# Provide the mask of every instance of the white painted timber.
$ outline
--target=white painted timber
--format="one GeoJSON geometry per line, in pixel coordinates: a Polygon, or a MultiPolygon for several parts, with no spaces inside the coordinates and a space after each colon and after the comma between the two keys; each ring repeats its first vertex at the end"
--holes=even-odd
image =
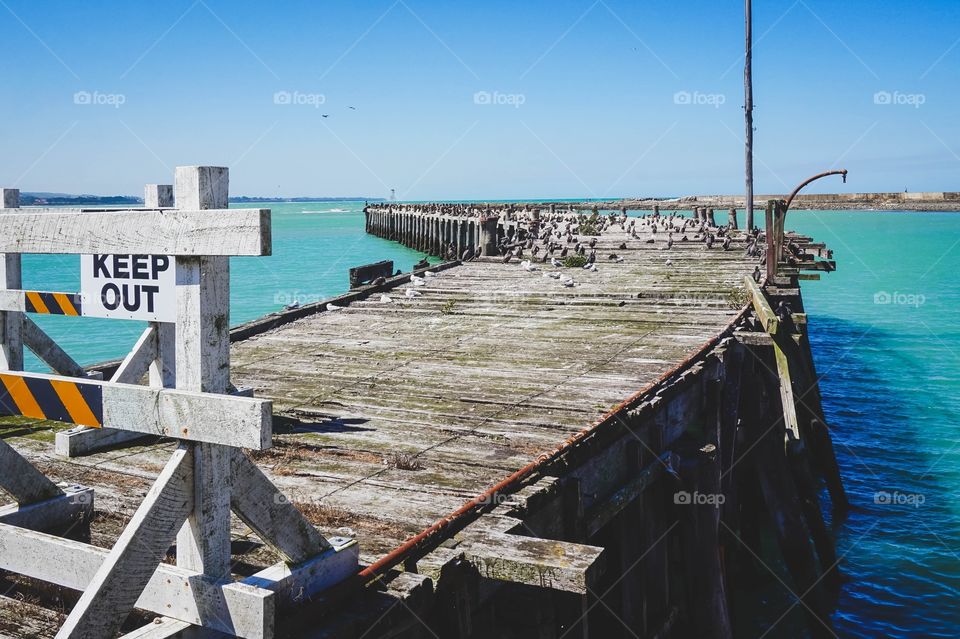
{"type": "Polygon", "coordinates": [[[136,384],[147,374],[151,365],[158,356],[157,337],[157,324],[151,324],[143,332],[131,351],[127,355],[111,378],[110,382],[136,384]]]}
{"type": "Polygon", "coordinates": [[[91,428],[83,426],[78,426],[70,429],[57,431],[55,435],[55,454],[69,458],[84,456],[103,449],[131,442],[146,437],[145,433],[140,433],[109,428],[91,428]]]}
{"type": "Polygon", "coordinates": [[[23,342],[34,354],[57,374],[72,377],[86,378],[86,373],[82,366],[71,357],[29,317],[22,317],[22,332],[23,342]]]}
{"type": "Polygon", "coordinates": [[[328,542],[242,451],[232,451],[232,484],[231,503],[233,511],[267,544],[277,552],[289,563],[298,564],[331,547],[328,542]]]}
{"type": "MultiPolygon", "coordinates": [[[[176,387],[182,390],[212,393],[227,393],[230,386],[229,290],[229,259],[217,253],[208,253],[216,257],[176,257],[177,326],[175,338],[176,387]]],[[[177,565],[222,579],[229,578],[231,571],[230,553],[231,471],[232,450],[199,443],[192,447],[196,471],[193,477],[195,507],[177,537],[177,565]]],[[[176,168],[174,188],[176,207],[208,210],[228,206],[229,170],[224,167],[192,166],[176,168]]]]}
{"type": "MultiPolygon", "coordinates": [[[[20,312],[0,312],[0,370],[23,370],[22,320],[23,316],[20,312]]],[[[0,291],[7,289],[20,289],[22,285],[21,270],[21,256],[17,254],[0,254],[0,291]]],[[[19,206],[19,189],[2,188],[0,192],[0,211],[14,208],[19,206]]]]}
{"type": "Polygon", "coordinates": [[[175,335],[176,329],[175,324],[165,323],[152,323],[151,326],[155,329],[157,337],[157,356],[155,360],[150,366],[150,375],[149,382],[151,386],[157,387],[174,388],[176,383],[175,372],[176,368],[175,361],[175,335]]]}
{"type": "Polygon", "coordinates": [[[41,501],[63,495],[63,491],[53,482],[37,469],[18,452],[0,438],[0,488],[11,496],[19,505],[28,504],[41,501]]]}
{"type": "Polygon", "coordinates": [[[80,380],[52,375],[17,372],[19,377],[59,380],[101,386],[103,399],[103,427],[175,438],[193,442],[200,442],[254,449],[270,448],[271,441],[272,404],[269,400],[148,387],[129,384],[119,384],[89,379],[80,380]]]}
{"type": "Polygon", "coordinates": [[[122,635],[119,639],[170,639],[180,637],[185,637],[184,633],[191,628],[191,624],[167,617],[159,617],[153,621],[131,632],[122,635]]]}
{"type": "MultiPolygon", "coordinates": [[[[0,252],[11,253],[74,254],[100,254],[104,253],[190,256],[228,256],[233,255],[262,256],[271,254],[271,229],[269,209],[168,210],[156,211],[130,210],[106,211],[86,211],[54,208],[50,209],[0,209],[0,252]]],[[[21,288],[18,282],[5,288],[21,288]]]]}
{"type": "MultiPolygon", "coordinates": [[[[178,166],[175,170],[175,206],[179,209],[221,209],[228,207],[229,181],[229,171],[228,167],[202,166],[178,166]]],[[[208,255],[219,255],[214,252],[208,255]]]]}
{"type": "Polygon", "coordinates": [[[315,557],[299,564],[293,565],[282,562],[267,568],[246,579],[242,583],[275,592],[278,596],[280,605],[294,605],[308,600],[315,595],[345,580],[358,572],[359,558],[359,544],[352,538],[330,538],[330,547],[315,557]]]}
{"type": "Polygon", "coordinates": [[[148,209],[173,208],[174,203],[173,185],[165,184],[146,184],[144,191],[144,207],[148,209]]]}
{"type": "Polygon", "coordinates": [[[0,523],[27,529],[62,535],[68,534],[75,528],[89,521],[93,511],[94,497],[94,489],[77,485],[63,486],[61,494],[46,500],[26,505],[8,505],[0,508],[0,523]]]}
{"type": "Polygon", "coordinates": [[[193,508],[192,482],[193,458],[184,446],[175,452],[86,588],[57,635],[57,639],[100,639],[114,636],[136,603],[167,551],[182,523],[193,508]]]}
{"type": "Polygon", "coordinates": [[[23,290],[7,289],[0,289],[0,312],[4,311],[25,312],[25,294],[23,290]]]}
{"type": "MultiPolygon", "coordinates": [[[[203,624],[208,628],[251,639],[272,637],[276,596],[273,592],[248,583],[218,582],[188,570],[166,564],[159,564],[134,607],[192,624],[203,624]]],[[[0,523],[0,568],[75,590],[81,591],[86,589],[109,555],[108,550],[80,542],[0,523]]]]}

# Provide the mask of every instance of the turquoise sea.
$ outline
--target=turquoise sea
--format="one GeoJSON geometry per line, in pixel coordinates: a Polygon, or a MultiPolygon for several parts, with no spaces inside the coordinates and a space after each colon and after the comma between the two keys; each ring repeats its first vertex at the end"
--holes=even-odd
{"type": "MultiPolygon", "coordinates": [[[[960,280],[960,214],[947,213],[791,211],[787,227],[810,235],[834,248],[839,270],[803,287],[810,320],[810,333],[827,413],[847,490],[857,509],[844,521],[835,523],[841,566],[847,578],[834,619],[839,637],[960,637],[960,424],[960,280]]],[[[273,210],[274,256],[232,259],[232,324],[242,323],[279,309],[293,301],[307,303],[347,290],[347,268],[387,258],[406,271],[424,255],[365,233],[361,202],[264,204],[273,210]]],[[[40,316],[38,322],[84,365],[124,355],[143,327],[134,322],[40,316]]],[[[757,591],[762,600],[754,627],[743,628],[745,637],[795,637],[804,620],[799,605],[778,621],[794,600],[781,566],[772,566],[774,574],[757,591]]],[[[25,286],[33,289],[71,291],[79,287],[79,257],[25,256],[25,286]]]]}

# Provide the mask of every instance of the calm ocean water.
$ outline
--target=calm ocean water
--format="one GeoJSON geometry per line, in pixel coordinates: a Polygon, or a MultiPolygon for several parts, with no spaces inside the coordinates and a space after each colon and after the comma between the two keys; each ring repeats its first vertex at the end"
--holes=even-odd
{"type": "MultiPolygon", "coordinates": [[[[792,211],[787,227],[810,235],[834,248],[839,270],[803,287],[823,396],[847,490],[857,509],[835,527],[842,568],[847,577],[834,621],[840,637],[958,637],[960,631],[960,337],[960,213],[819,212],[792,211]]],[[[274,256],[232,259],[232,324],[238,324],[279,309],[295,300],[305,303],[346,291],[349,267],[389,258],[405,271],[424,255],[364,233],[362,203],[267,204],[273,211],[274,256]]],[[[82,364],[123,356],[143,328],[135,322],[39,316],[38,322],[82,364]]],[[[757,589],[763,601],[744,637],[794,637],[804,621],[797,605],[780,624],[776,622],[794,597],[773,575],[757,589]]],[[[78,290],[79,257],[25,256],[25,287],[43,290],[78,290]]],[[[781,566],[773,565],[783,581],[790,583],[781,566]]],[[[34,359],[30,368],[42,370],[34,359]]]]}

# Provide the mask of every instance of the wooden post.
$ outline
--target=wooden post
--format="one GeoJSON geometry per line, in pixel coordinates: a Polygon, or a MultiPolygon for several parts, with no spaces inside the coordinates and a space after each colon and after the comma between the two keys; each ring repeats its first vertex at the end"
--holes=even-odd
{"type": "Polygon", "coordinates": [[[685,549],[684,556],[687,578],[687,591],[693,636],[726,639],[732,637],[722,566],[719,553],[720,487],[720,471],[716,445],[708,444],[698,450],[689,452],[687,457],[680,462],[680,473],[687,499],[677,501],[681,514],[681,530],[685,549]]]}
{"type": "MultiPolygon", "coordinates": [[[[211,257],[176,257],[176,272],[178,316],[175,340],[176,366],[175,377],[177,389],[227,394],[230,381],[229,360],[229,257],[211,257]]],[[[177,566],[203,573],[218,579],[228,578],[230,572],[230,452],[229,448],[208,444],[190,444],[193,461],[194,508],[177,537],[177,566]]],[[[189,166],[175,168],[175,196],[177,209],[227,208],[229,176],[227,167],[189,166]]]]}
{"type": "Polygon", "coordinates": [[[761,491],[773,524],[783,559],[792,577],[795,592],[803,601],[811,636],[816,638],[833,636],[828,604],[824,591],[825,584],[821,583],[801,510],[800,498],[792,474],[783,470],[790,468],[784,444],[785,431],[782,405],[776,377],[768,372],[773,369],[773,363],[760,352],[753,351],[763,368],[750,387],[758,389],[760,396],[750,403],[763,403],[766,409],[757,420],[755,412],[746,424],[755,449],[752,455],[757,472],[761,491]]]}
{"type": "Polygon", "coordinates": [[[174,204],[173,186],[162,184],[146,184],[144,192],[144,204],[145,208],[157,209],[172,208],[174,204]]]}
{"type": "Polygon", "coordinates": [[[752,0],[745,0],[745,50],[744,83],[745,141],[745,190],[746,230],[751,231],[754,227],[754,207],[753,200],[754,196],[753,171],[753,103],[752,68],[752,0]]]}
{"type": "Polygon", "coordinates": [[[733,230],[738,229],[737,212],[735,208],[730,208],[728,214],[728,225],[729,229],[733,230]]]}
{"type": "Polygon", "coordinates": [[[777,268],[776,243],[776,226],[774,218],[774,213],[776,205],[776,200],[768,200],[765,212],[765,224],[766,242],[767,246],[765,259],[766,263],[766,279],[767,283],[773,283],[777,268]]]}
{"type": "MultiPolygon", "coordinates": [[[[9,370],[18,371],[23,369],[23,314],[15,311],[0,312],[0,370],[9,370]]],[[[21,256],[17,254],[0,254],[0,290],[7,289],[22,289],[21,262],[21,256]]],[[[19,208],[19,189],[2,188],[0,192],[0,209],[19,208]]]]}
{"type": "Polygon", "coordinates": [[[482,249],[482,254],[487,257],[499,255],[497,244],[497,237],[499,218],[495,215],[487,213],[485,217],[481,218],[480,225],[480,246],[482,249]]]}

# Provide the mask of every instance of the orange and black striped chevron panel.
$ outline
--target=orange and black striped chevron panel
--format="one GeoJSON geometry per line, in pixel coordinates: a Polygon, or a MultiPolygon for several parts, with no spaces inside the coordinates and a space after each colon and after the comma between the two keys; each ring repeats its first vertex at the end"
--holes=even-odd
{"type": "Polygon", "coordinates": [[[25,311],[31,313],[67,315],[72,316],[78,316],[82,314],[80,295],[61,293],[30,291],[25,291],[25,311]]]}
{"type": "Polygon", "coordinates": [[[75,382],[64,378],[52,379],[9,373],[0,373],[0,415],[16,415],[41,419],[45,419],[98,428],[102,426],[103,414],[102,386],[96,384],[90,384],[79,381],[75,382]]]}

